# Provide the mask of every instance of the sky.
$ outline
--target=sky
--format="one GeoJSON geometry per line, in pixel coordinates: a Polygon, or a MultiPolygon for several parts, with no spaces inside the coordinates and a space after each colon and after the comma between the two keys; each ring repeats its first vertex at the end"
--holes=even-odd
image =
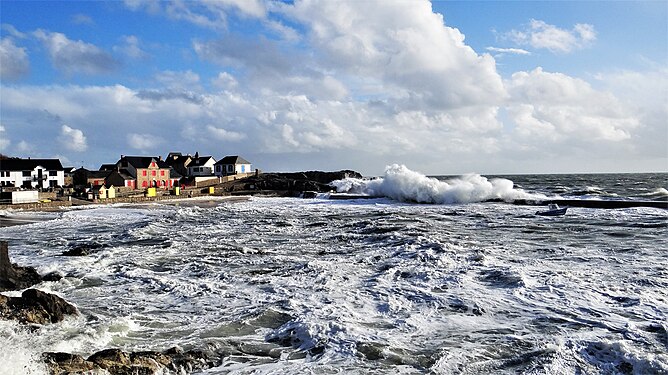
{"type": "Polygon", "coordinates": [[[491,174],[625,172],[668,172],[668,2],[662,1],[371,1],[262,1],[258,0],[144,1],[5,1],[0,1],[0,153],[13,157],[60,158],[63,165],[97,169],[102,163],[114,163],[123,155],[163,156],[175,152],[214,156],[241,155],[262,171],[285,171],[354,169],[368,176],[381,175],[387,166],[396,163],[429,175],[474,173],[491,174]]]}

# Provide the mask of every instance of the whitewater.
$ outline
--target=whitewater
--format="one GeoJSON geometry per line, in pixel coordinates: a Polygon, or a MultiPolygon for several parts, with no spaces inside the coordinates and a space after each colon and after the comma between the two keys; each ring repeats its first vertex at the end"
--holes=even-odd
{"type": "Polygon", "coordinates": [[[213,346],[235,352],[202,374],[350,373],[355,374],[486,374],[490,373],[553,374],[668,374],[668,265],[665,254],[668,243],[668,211],[655,208],[602,209],[570,208],[566,216],[554,218],[534,216],[537,207],[510,205],[511,200],[557,197],[592,199],[668,199],[667,174],[504,176],[490,179],[479,175],[430,178],[399,165],[389,167],[382,179],[336,181],[337,190],[378,198],[349,201],[289,198],[252,198],[248,201],[186,200],[169,204],[100,205],[54,213],[3,212],[7,215],[49,219],[25,225],[0,228],[0,238],[8,241],[13,262],[36,267],[41,274],[57,272],[65,277],[59,281],[41,283],[35,287],[57,294],[76,305],[81,315],[36,330],[0,320],[0,374],[47,373],[39,357],[48,350],[88,355],[109,347],[130,351],[213,346]],[[98,245],[93,254],[83,257],[62,257],[61,253],[78,245],[98,245]]]}

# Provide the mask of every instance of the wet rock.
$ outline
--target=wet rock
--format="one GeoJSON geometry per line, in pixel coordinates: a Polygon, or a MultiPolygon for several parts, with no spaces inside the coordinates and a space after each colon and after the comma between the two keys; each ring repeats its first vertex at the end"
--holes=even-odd
{"type": "Polygon", "coordinates": [[[31,267],[21,267],[11,263],[9,258],[8,249],[8,245],[6,241],[0,241],[0,292],[4,291],[25,289],[42,281],[42,279],[35,269],[31,267]]]}
{"type": "Polygon", "coordinates": [[[44,324],[61,322],[67,315],[77,314],[76,307],[56,295],[47,293],[36,289],[27,289],[22,293],[21,297],[9,297],[0,295],[0,318],[8,320],[16,320],[22,323],[44,324]]]}
{"type": "Polygon", "coordinates": [[[90,243],[86,243],[77,245],[68,250],[64,251],[60,256],[87,256],[97,251],[97,250],[106,246],[102,244],[95,242],[90,243]]]}
{"type": "Polygon", "coordinates": [[[189,373],[202,370],[220,365],[222,356],[208,346],[206,350],[196,350],[184,351],[179,348],[172,348],[162,352],[154,351],[126,352],[119,349],[107,349],[94,353],[86,359],[78,355],[63,353],[54,353],[48,352],[43,354],[42,358],[47,365],[51,374],[108,373],[114,375],[150,375],[164,373],[189,373]]]}

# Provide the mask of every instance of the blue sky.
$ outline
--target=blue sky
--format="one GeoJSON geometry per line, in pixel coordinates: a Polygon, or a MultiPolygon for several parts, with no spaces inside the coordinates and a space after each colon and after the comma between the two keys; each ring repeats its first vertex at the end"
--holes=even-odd
{"type": "Polygon", "coordinates": [[[557,2],[489,1],[476,2],[376,1],[168,1],[123,1],[1,1],[0,6],[1,35],[0,152],[12,156],[59,157],[64,164],[96,168],[123,155],[165,155],[171,151],[220,157],[239,153],[263,170],[356,169],[368,175],[381,175],[386,164],[399,163],[428,174],[668,171],[668,2],[564,1],[557,2]]]}

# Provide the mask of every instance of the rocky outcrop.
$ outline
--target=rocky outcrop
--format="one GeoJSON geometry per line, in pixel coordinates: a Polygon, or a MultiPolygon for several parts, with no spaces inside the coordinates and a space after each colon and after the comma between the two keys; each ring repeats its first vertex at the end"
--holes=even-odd
{"type": "Polygon", "coordinates": [[[93,243],[89,243],[79,244],[74,246],[68,250],[62,252],[61,256],[87,256],[98,251],[103,248],[107,246],[96,242],[91,242],[93,243]]]}
{"type": "Polygon", "coordinates": [[[22,323],[44,324],[61,322],[67,315],[77,314],[76,307],[56,295],[47,293],[36,289],[27,289],[22,293],[21,297],[8,297],[0,294],[0,319],[11,320],[16,320],[22,323]]]}
{"type": "Polygon", "coordinates": [[[5,241],[0,241],[0,292],[4,291],[24,289],[34,285],[42,281],[42,279],[35,269],[31,267],[21,267],[10,262],[8,251],[8,243],[5,241]]]}
{"type": "Polygon", "coordinates": [[[95,373],[105,371],[113,375],[157,374],[162,373],[166,370],[172,373],[189,373],[213,367],[220,365],[220,356],[211,351],[190,350],[184,351],[178,348],[172,348],[162,352],[155,351],[125,352],[118,349],[106,349],[93,354],[86,359],[79,355],[64,353],[43,352],[43,360],[47,364],[50,373],[55,375],[68,374],[95,373]]]}
{"type": "Polygon", "coordinates": [[[285,173],[265,173],[230,182],[223,184],[223,189],[228,192],[247,193],[252,193],[253,191],[272,192],[277,195],[290,196],[296,196],[305,191],[327,192],[333,189],[329,184],[333,181],[350,177],[353,178],[362,178],[362,175],[357,172],[349,170],[341,170],[343,171],[331,172],[316,171],[285,173]]]}

